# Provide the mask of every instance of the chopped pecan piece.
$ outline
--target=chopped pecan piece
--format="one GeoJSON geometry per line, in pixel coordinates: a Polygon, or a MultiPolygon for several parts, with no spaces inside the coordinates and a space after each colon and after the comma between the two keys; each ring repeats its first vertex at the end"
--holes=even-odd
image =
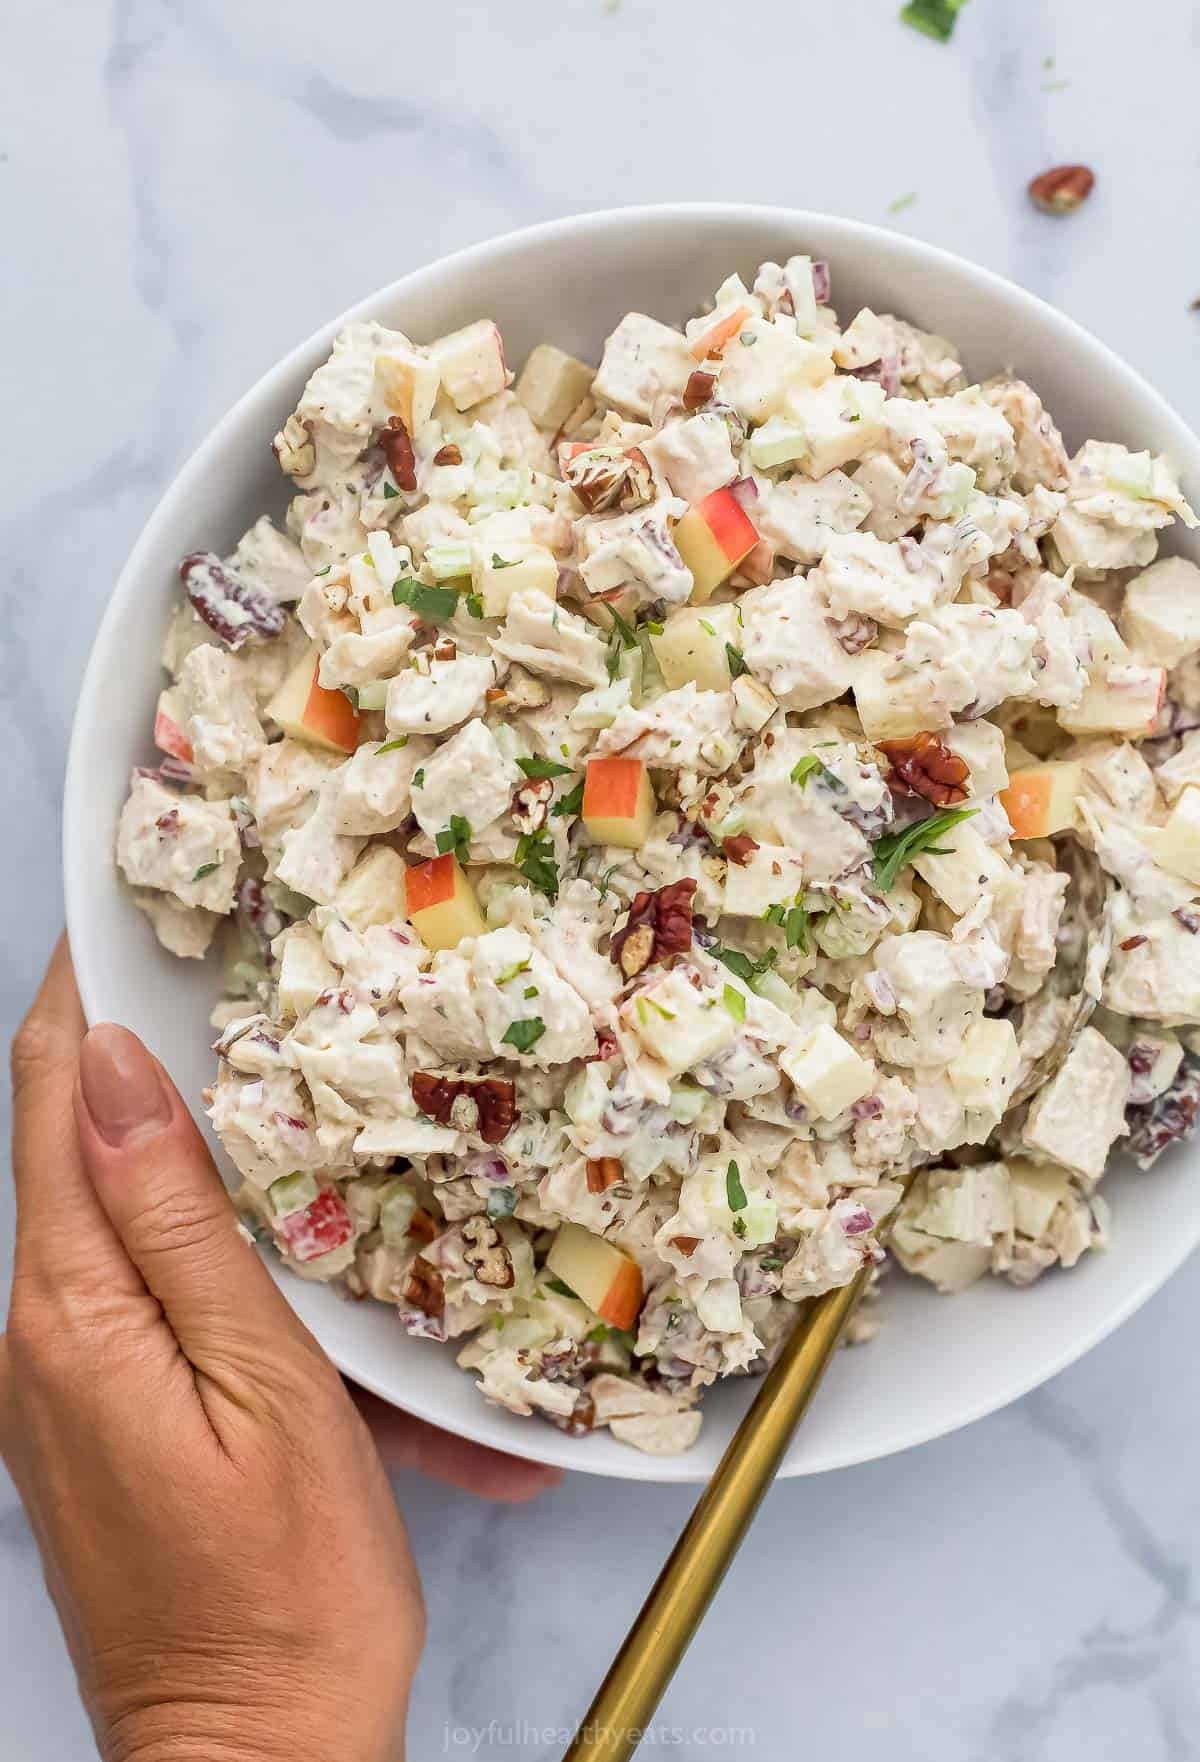
{"type": "Polygon", "coordinates": [[[408,1227],[408,1235],[426,1245],[433,1241],[438,1233],[438,1225],[432,1214],[426,1208],[418,1207],[414,1211],[408,1227]]]}
{"type": "Polygon", "coordinates": [[[467,1220],[462,1227],[464,1245],[463,1257],[478,1283],[496,1289],[509,1289],[515,1284],[515,1272],[511,1255],[494,1223],[481,1214],[467,1220]]]}
{"type": "Polygon", "coordinates": [[[588,1192],[599,1195],[622,1180],[623,1170],[620,1160],[612,1157],[588,1159],[586,1163],[586,1181],[588,1192]]]}
{"type": "Polygon", "coordinates": [[[452,638],[443,637],[431,649],[432,658],[439,660],[453,660],[457,658],[457,644],[452,638]]]}
{"type": "Polygon", "coordinates": [[[518,832],[531,836],[546,825],[553,791],[553,782],[550,778],[529,779],[513,792],[510,810],[518,832]]]}
{"type": "Polygon", "coordinates": [[[1086,200],[1094,187],[1095,177],[1089,166],[1072,164],[1055,167],[1033,178],[1028,185],[1028,193],[1035,206],[1044,213],[1057,216],[1073,212],[1086,200]]]}
{"type": "Polygon", "coordinates": [[[488,1143],[499,1143],[511,1129],[515,1116],[515,1090],[513,1082],[507,1079],[453,1077],[418,1071],[413,1074],[411,1081],[413,1099],[418,1109],[442,1125],[465,1131],[476,1132],[488,1143]]]}
{"type": "Polygon", "coordinates": [[[198,615],[231,649],[238,650],[251,638],[271,640],[279,636],[286,622],[285,608],[264,591],[238,577],[212,551],[188,554],[181,562],[179,572],[189,600],[198,615]]]}
{"type": "Polygon", "coordinates": [[[669,1239],[670,1245],[686,1258],[691,1258],[700,1244],[700,1238],[686,1235],[679,1235],[669,1239]]]}
{"type": "Polygon", "coordinates": [[[688,951],[692,941],[692,904],[697,884],[693,878],[686,878],[653,891],[638,892],[633,899],[626,923],[611,939],[610,954],[626,978],[633,978],[651,964],[688,951]]]}
{"type": "Polygon", "coordinates": [[[595,1427],[595,1407],[594,1400],[585,1390],[578,1395],[573,1411],[566,1415],[548,1415],[557,1426],[571,1437],[584,1436],[595,1427]]]}
{"type": "Polygon", "coordinates": [[[443,1276],[438,1269],[418,1255],[408,1269],[402,1293],[404,1300],[427,1316],[441,1316],[445,1311],[445,1293],[443,1276]]]}
{"type": "Polygon", "coordinates": [[[759,848],[758,842],[748,835],[743,834],[725,837],[722,841],[722,850],[727,860],[739,866],[747,866],[752,856],[759,848]]]}
{"type": "Polygon", "coordinates": [[[387,428],[380,434],[380,446],[400,490],[412,493],[417,489],[416,464],[412,440],[400,417],[391,416],[387,428]]]}
{"type": "Polygon", "coordinates": [[[461,450],[456,444],[448,443],[439,449],[434,456],[434,464],[441,466],[455,466],[464,462],[461,450]]]}
{"type": "Polygon", "coordinates": [[[694,412],[710,401],[716,382],[716,375],[703,369],[697,369],[691,373],[684,390],[683,401],[685,411],[694,412]]]}
{"type": "Polygon", "coordinates": [[[1134,935],[1125,939],[1119,943],[1119,949],[1124,952],[1130,952],[1145,944],[1147,940],[1146,936],[1138,935],[1134,935]]]}
{"type": "Polygon", "coordinates": [[[615,508],[627,513],[651,501],[654,493],[653,478],[646,456],[636,447],[617,453],[595,446],[576,453],[564,463],[563,477],[589,513],[597,513],[615,508]]]}
{"type": "Polygon", "coordinates": [[[910,737],[883,741],[877,744],[893,770],[887,781],[894,795],[917,795],[940,807],[955,804],[966,799],[970,772],[966,762],[950,750],[935,734],[922,732],[910,737]]]}

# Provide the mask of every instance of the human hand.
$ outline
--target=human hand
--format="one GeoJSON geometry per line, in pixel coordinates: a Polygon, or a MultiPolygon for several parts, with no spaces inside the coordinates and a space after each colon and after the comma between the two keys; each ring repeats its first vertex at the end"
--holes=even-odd
{"type": "MultiPolygon", "coordinates": [[[[341,1379],[236,1229],[233,1210],[201,1137],[164,1070],[131,1033],[109,1025],[86,1031],[64,941],[14,1047],[14,1169],[17,1191],[17,1242],[8,1334],[0,1343],[0,1448],[28,1511],[98,1743],[108,1762],[293,1762],[296,1756],[377,1762],[401,1756],[408,1693],[423,1642],[420,1583],[379,1455],[341,1379]]],[[[391,1465],[415,1465],[498,1498],[524,1498],[558,1477],[552,1471],[469,1444],[361,1397],[391,1465]]]]}

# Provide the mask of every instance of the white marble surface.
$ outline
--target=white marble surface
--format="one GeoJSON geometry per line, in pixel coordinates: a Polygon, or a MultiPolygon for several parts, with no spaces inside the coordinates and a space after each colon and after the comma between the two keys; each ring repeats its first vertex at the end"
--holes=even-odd
{"type": "MultiPolygon", "coordinates": [[[[214,419],[282,350],[362,293],[430,257],[497,231],[576,209],[680,197],[744,198],[825,208],[899,227],[983,261],[1068,308],[1200,421],[1200,268],[1194,233],[1200,130],[1194,92],[1200,16],[1185,0],[1140,0],[1134,9],[1087,0],[970,0],[953,45],[941,49],[897,25],[897,0],[769,0],[738,10],[714,0],[443,0],[431,7],[306,0],[9,0],[0,78],[0,198],[7,269],[0,290],[6,342],[0,715],[9,768],[9,851],[3,879],[3,1012],[10,1032],[59,925],[58,816],[65,744],[78,679],[109,585],[158,493],[214,419]],[[1037,217],[1022,197],[1028,176],[1066,158],[1091,162],[1100,179],[1091,205],[1066,223],[1037,217]]],[[[1200,1753],[1200,1635],[1193,1578],[1198,1559],[1200,1412],[1192,1344],[1200,1319],[1200,1267],[1193,1263],[1121,1333],[1041,1393],[962,1434],[893,1461],[777,1488],[662,1711],[658,1746],[679,1757],[921,1757],[923,1762],[1171,1762],[1200,1753]]],[[[424,1568],[432,1624],[413,1714],[412,1756],[556,1757],[553,1729],[578,1715],[689,1504],[688,1492],[574,1478],[534,1509],[503,1514],[415,1480],[398,1488],[424,1568]]],[[[27,1526],[0,1476],[0,1750],[8,1762],[72,1762],[91,1753],[27,1526]]],[[[7,1262],[12,1210],[0,1197],[0,1257],[7,1262]]]]}

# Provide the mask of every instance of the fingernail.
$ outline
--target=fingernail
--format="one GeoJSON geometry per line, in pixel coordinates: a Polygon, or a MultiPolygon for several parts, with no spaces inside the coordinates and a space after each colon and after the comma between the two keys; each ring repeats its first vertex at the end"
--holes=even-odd
{"type": "Polygon", "coordinates": [[[83,1040],[80,1055],[80,1078],[83,1101],[99,1134],[112,1146],[121,1146],[137,1136],[153,1133],[166,1125],[171,1117],[170,1106],[154,1062],[140,1040],[128,1030],[110,1023],[92,1028],[83,1040]]]}

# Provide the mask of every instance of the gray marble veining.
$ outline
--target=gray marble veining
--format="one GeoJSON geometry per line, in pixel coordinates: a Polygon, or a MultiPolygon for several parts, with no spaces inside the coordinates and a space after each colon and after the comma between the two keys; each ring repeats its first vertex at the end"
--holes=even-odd
{"type": "MultiPolygon", "coordinates": [[[[334,311],[416,263],[491,233],[571,210],[676,197],[740,198],[826,208],[894,226],[979,259],[1073,312],[1200,420],[1200,265],[1194,238],[1200,128],[1194,94],[1200,15],[1183,0],[1147,0],[1109,15],[1092,0],[970,1],[952,46],[939,48],[896,23],[897,0],[838,7],[774,0],[737,12],[712,0],[447,1],[427,9],[272,0],[13,0],[0,72],[0,204],[7,240],[0,303],[6,337],[0,715],[8,757],[9,851],[1,886],[0,1009],[11,1033],[59,924],[58,821],[65,742],[86,651],[110,584],[154,499],[214,419],[276,356],[334,311]],[[1023,200],[1028,177],[1067,158],[1094,165],[1097,194],[1070,222],[1045,222],[1023,200]]],[[[1197,1622],[1200,1408],[1190,1346],[1200,1320],[1200,1269],[1193,1262],[1135,1319],[1081,1364],[1009,1411],[907,1457],[777,1488],[660,1714],[660,1745],[685,1762],[716,1755],[951,1762],[1179,1762],[1200,1753],[1200,1626],[1197,1622]]],[[[413,1710],[413,1756],[555,1757],[689,1506],[690,1493],[574,1478],[535,1509],[501,1513],[412,1478],[398,1486],[425,1576],[432,1628],[413,1710]]],[[[91,1753],[30,1536],[7,1482],[0,1481],[0,1742],[6,1762],[72,1762],[91,1753]]],[[[12,1204],[0,1194],[0,1271],[8,1259],[12,1204]]]]}

